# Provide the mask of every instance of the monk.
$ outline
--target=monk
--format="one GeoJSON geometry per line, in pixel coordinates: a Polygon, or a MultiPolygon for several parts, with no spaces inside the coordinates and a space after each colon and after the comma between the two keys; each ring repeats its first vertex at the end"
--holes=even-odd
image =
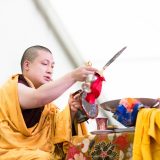
{"type": "Polygon", "coordinates": [[[57,80],[52,81],[52,75],[55,63],[51,52],[47,47],[37,45],[36,46],[32,46],[25,50],[21,60],[21,65],[22,73],[11,76],[0,88],[0,160],[53,160],[64,159],[67,150],[67,146],[73,135],[83,135],[88,134],[84,123],[78,124],[76,122],[76,112],[80,106],[79,95],[71,96],[69,98],[68,104],[62,112],[53,103],[54,100],[60,96],[77,81],[84,81],[89,74],[94,74],[97,70],[90,66],[82,66],[73,70],[57,80]]]}

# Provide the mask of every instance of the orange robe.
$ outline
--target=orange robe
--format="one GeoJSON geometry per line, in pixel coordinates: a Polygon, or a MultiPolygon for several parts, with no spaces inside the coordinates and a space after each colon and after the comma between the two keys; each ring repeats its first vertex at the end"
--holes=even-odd
{"type": "Polygon", "coordinates": [[[150,108],[145,108],[140,110],[137,117],[136,126],[134,137],[133,150],[133,160],[159,160],[160,158],[160,109],[150,108]]]}
{"type": "MultiPolygon", "coordinates": [[[[39,122],[31,128],[27,128],[22,115],[21,109],[18,98],[18,75],[13,75],[0,89],[0,160],[50,160],[54,159],[55,160],[62,159],[63,153],[65,153],[67,149],[67,144],[71,141],[72,137],[72,124],[70,114],[70,109],[68,105],[63,111],[59,112],[58,108],[54,105],[50,103],[50,104],[45,105],[44,109],[41,115],[39,122]]],[[[84,123],[76,125],[77,131],[77,135],[83,135],[88,134],[84,123]]],[[[32,83],[26,79],[30,85],[33,87],[32,83]]]]}

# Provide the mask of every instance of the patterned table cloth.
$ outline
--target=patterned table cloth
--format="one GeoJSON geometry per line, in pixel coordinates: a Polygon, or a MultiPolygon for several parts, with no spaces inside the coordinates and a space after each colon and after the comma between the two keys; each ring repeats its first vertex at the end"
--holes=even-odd
{"type": "Polygon", "coordinates": [[[66,156],[66,160],[131,160],[132,158],[132,148],[134,136],[134,132],[124,132],[122,133],[111,133],[103,134],[91,135],[80,137],[77,136],[73,137],[72,143],[70,144],[68,152],[66,156]]]}

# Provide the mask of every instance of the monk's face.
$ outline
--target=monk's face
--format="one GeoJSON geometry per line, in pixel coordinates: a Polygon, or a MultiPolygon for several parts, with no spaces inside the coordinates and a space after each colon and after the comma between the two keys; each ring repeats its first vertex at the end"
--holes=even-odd
{"type": "Polygon", "coordinates": [[[38,50],[37,57],[32,61],[34,62],[29,62],[28,66],[27,70],[28,68],[26,75],[27,73],[27,76],[32,82],[36,88],[37,88],[42,85],[52,80],[52,74],[54,66],[54,61],[51,53],[46,51],[40,50],[39,52],[38,50]]]}

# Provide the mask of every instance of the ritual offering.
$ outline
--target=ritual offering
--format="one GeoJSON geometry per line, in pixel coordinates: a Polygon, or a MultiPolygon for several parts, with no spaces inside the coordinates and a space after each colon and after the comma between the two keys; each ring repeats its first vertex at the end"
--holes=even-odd
{"type": "Polygon", "coordinates": [[[97,119],[96,117],[97,130],[107,130],[108,122],[108,118],[106,117],[98,117],[97,119]]]}
{"type": "MultiPolygon", "coordinates": [[[[82,90],[80,100],[81,98],[81,109],[78,110],[76,116],[77,122],[81,123],[89,119],[89,118],[93,119],[97,117],[98,113],[98,108],[97,99],[100,95],[102,88],[102,82],[106,80],[105,79],[103,76],[103,72],[119,55],[127,48],[125,47],[124,47],[113,56],[104,66],[101,70],[93,75],[89,75],[86,79],[86,80],[82,85],[82,90]]],[[[92,65],[91,62],[88,62],[87,65],[92,65]]]]}
{"type": "Polygon", "coordinates": [[[117,105],[116,110],[113,116],[116,119],[125,126],[128,127],[130,127],[135,126],[136,120],[137,115],[139,110],[142,108],[144,108],[144,106],[138,99],[132,98],[123,98],[125,99],[121,99],[118,106],[117,105]]]}

